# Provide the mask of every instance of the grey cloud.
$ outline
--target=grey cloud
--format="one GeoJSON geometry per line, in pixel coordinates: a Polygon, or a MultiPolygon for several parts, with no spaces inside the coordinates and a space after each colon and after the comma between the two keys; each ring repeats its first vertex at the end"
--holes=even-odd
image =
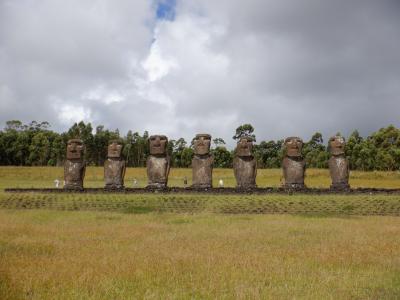
{"type": "Polygon", "coordinates": [[[57,113],[57,106],[68,105],[90,111],[90,121],[125,132],[129,129],[165,133],[174,138],[182,136],[190,140],[196,132],[206,131],[223,138],[233,147],[232,136],[236,127],[242,123],[253,123],[258,139],[277,139],[297,134],[307,139],[318,129],[326,138],[338,131],[348,135],[355,128],[366,134],[390,124],[399,126],[400,92],[400,6],[398,1],[348,0],[329,1],[305,0],[292,1],[252,0],[247,1],[207,0],[178,1],[174,21],[155,21],[155,7],[144,1],[98,2],[94,5],[80,1],[69,3],[49,0],[34,4],[28,1],[0,1],[0,121],[4,123],[8,119],[49,120],[57,130],[69,127],[57,113]],[[122,95],[118,102],[103,101],[109,93],[122,95]],[[93,99],[88,99],[87,92],[102,91],[93,99]],[[160,67],[164,67],[163,73],[158,74],[160,67]],[[148,59],[150,68],[144,64],[148,59]],[[151,72],[155,79],[149,80],[151,72]]]}
{"type": "Polygon", "coordinates": [[[221,51],[230,56],[232,73],[240,74],[236,80],[232,78],[231,84],[236,90],[232,103],[239,104],[238,109],[243,108],[242,120],[250,120],[259,128],[263,128],[259,135],[264,138],[278,138],[295,133],[308,138],[315,130],[321,130],[325,136],[332,134],[339,130],[345,133],[357,128],[365,134],[391,123],[398,125],[400,64],[399,47],[400,13],[398,1],[256,1],[236,2],[226,1],[202,1],[204,5],[200,11],[205,15],[211,15],[215,19],[220,18],[227,27],[227,34],[213,44],[215,51],[221,51]]]}

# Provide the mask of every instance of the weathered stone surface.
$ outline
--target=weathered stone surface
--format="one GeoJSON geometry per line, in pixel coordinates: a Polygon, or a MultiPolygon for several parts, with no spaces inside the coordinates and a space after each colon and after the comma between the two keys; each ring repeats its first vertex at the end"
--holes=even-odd
{"type": "Polygon", "coordinates": [[[147,160],[147,165],[148,187],[151,188],[163,188],[167,186],[169,172],[170,170],[170,159],[167,153],[167,148],[168,140],[166,136],[162,135],[154,135],[149,137],[149,142],[150,154],[147,160]]]}
{"type": "Polygon", "coordinates": [[[83,182],[85,174],[86,164],[84,160],[84,152],[85,148],[81,139],[70,139],[67,144],[67,151],[66,160],[64,166],[64,178],[65,182],[64,189],[81,190],[83,189],[83,182]]]}
{"type": "Polygon", "coordinates": [[[331,155],[328,163],[332,182],[331,189],[349,189],[350,187],[348,182],[349,180],[349,166],[347,158],[345,156],[345,150],[344,152],[345,145],[345,141],[343,137],[339,136],[335,136],[330,138],[329,143],[329,151],[331,155]]]}
{"type": "Polygon", "coordinates": [[[122,150],[123,146],[121,142],[117,141],[112,141],[108,147],[108,153],[107,158],[104,164],[104,169],[105,189],[124,189],[124,178],[126,169],[126,165],[125,161],[122,156],[122,150]]]}
{"type": "Polygon", "coordinates": [[[211,188],[212,186],[212,181],[213,161],[213,157],[211,155],[204,157],[194,156],[192,160],[192,176],[193,174],[192,183],[192,187],[197,188],[211,188]]]}
{"type": "Polygon", "coordinates": [[[256,184],[257,164],[252,152],[253,147],[253,143],[251,137],[244,137],[239,140],[237,145],[235,153],[236,153],[233,163],[234,174],[236,179],[238,189],[239,188],[255,188],[256,184]]]}
{"type": "Polygon", "coordinates": [[[293,189],[304,188],[304,183],[305,171],[306,165],[301,153],[303,142],[300,138],[296,137],[290,137],[285,140],[284,146],[286,153],[282,163],[284,179],[285,180],[284,187],[293,189]]]}
{"type": "Polygon", "coordinates": [[[192,160],[192,187],[197,188],[211,188],[212,186],[213,157],[210,153],[211,135],[207,134],[197,134],[194,140],[194,156],[192,160]]]}

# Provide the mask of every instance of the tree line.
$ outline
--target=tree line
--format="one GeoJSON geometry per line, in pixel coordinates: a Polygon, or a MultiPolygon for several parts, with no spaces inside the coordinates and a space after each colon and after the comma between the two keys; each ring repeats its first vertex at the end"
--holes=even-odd
{"type": "MultiPolygon", "coordinates": [[[[144,167],[149,153],[147,141],[150,134],[146,131],[142,133],[129,131],[123,137],[118,130],[110,130],[101,125],[93,129],[91,123],[80,122],[75,124],[65,132],[60,133],[52,131],[48,122],[41,122],[33,121],[27,125],[17,120],[6,121],[6,127],[0,131],[0,165],[31,166],[62,166],[65,159],[67,140],[73,138],[81,138],[86,146],[85,158],[88,165],[102,166],[106,157],[108,142],[113,139],[119,139],[124,143],[123,153],[128,167],[144,167]]],[[[400,170],[400,129],[391,125],[381,129],[364,138],[355,129],[346,140],[346,153],[351,169],[368,171],[375,170],[400,170]]],[[[253,149],[259,168],[280,168],[284,152],[283,146],[284,140],[274,140],[257,142],[252,124],[243,124],[237,128],[233,139],[238,140],[243,136],[251,136],[255,142],[253,149]]],[[[303,154],[308,168],[328,168],[329,153],[321,133],[317,132],[303,146],[303,154]]],[[[168,147],[172,167],[190,167],[193,154],[193,141],[188,142],[182,138],[175,140],[169,140],[168,147]]],[[[227,150],[223,138],[213,138],[211,151],[214,156],[214,167],[231,168],[235,150],[227,150]]]]}

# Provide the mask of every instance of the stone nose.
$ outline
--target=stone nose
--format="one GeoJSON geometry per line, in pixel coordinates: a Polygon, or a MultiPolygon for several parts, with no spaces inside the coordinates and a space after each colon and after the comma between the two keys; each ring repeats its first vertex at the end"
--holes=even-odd
{"type": "Polygon", "coordinates": [[[337,145],[338,148],[344,148],[344,145],[340,142],[338,142],[337,145]]]}
{"type": "Polygon", "coordinates": [[[161,144],[160,138],[156,138],[154,141],[154,146],[160,146],[161,144]]]}

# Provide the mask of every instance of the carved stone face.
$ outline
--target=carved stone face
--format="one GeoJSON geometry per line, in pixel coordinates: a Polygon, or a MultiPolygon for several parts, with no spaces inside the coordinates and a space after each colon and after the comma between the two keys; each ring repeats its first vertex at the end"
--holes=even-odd
{"type": "Polygon", "coordinates": [[[74,159],[81,159],[83,158],[84,148],[83,141],[79,139],[72,139],[68,141],[67,146],[67,159],[71,160],[74,159]]]}
{"type": "Polygon", "coordinates": [[[164,135],[153,135],[149,137],[149,141],[150,153],[152,155],[165,155],[167,151],[167,147],[168,141],[167,137],[164,135]]]}
{"type": "Polygon", "coordinates": [[[300,157],[302,156],[301,151],[302,151],[303,141],[298,137],[290,137],[285,140],[285,145],[287,153],[286,155],[289,157],[300,157]]]}
{"type": "Polygon", "coordinates": [[[209,154],[210,150],[211,140],[211,135],[207,134],[197,134],[194,141],[194,153],[197,155],[204,155],[209,154]]]}
{"type": "Polygon", "coordinates": [[[116,141],[113,141],[109,144],[108,149],[108,158],[121,158],[121,155],[123,146],[120,142],[116,141]]]}
{"type": "Polygon", "coordinates": [[[253,142],[251,138],[243,137],[242,137],[237,144],[236,152],[237,156],[244,157],[248,157],[253,156],[252,152],[253,146],[253,142]]]}
{"type": "Polygon", "coordinates": [[[330,153],[335,156],[337,155],[341,155],[345,153],[344,149],[345,147],[345,140],[343,137],[339,136],[333,136],[335,137],[331,137],[329,141],[329,145],[330,153]]]}

